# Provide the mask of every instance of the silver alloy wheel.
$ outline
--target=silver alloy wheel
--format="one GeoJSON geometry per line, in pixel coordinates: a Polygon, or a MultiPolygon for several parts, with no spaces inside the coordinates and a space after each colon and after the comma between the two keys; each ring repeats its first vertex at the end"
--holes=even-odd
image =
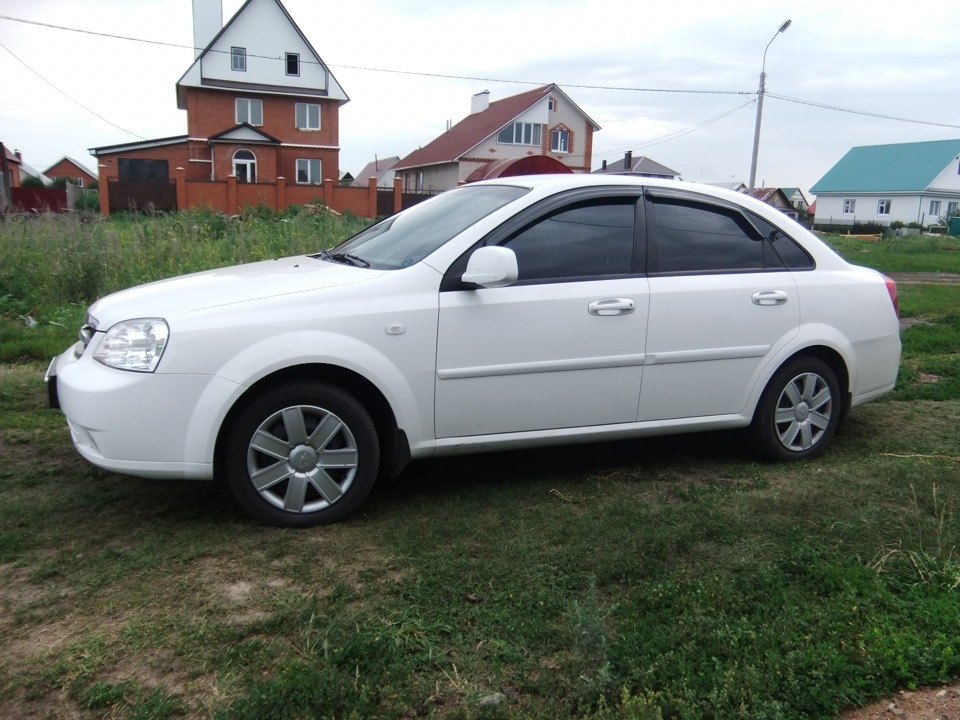
{"type": "Polygon", "coordinates": [[[833,409],[833,395],[827,381],[817,373],[807,372],[795,376],[782,390],[777,403],[774,420],[777,436],[784,447],[791,451],[801,451],[809,449],[818,443],[829,426],[833,409]]]}
{"type": "Polygon", "coordinates": [[[282,409],[269,416],[255,431],[247,449],[247,471],[255,491],[270,505],[289,513],[310,513],[325,509],[343,497],[356,477],[358,465],[357,443],[349,427],[335,414],[317,406],[298,405],[282,409]]]}

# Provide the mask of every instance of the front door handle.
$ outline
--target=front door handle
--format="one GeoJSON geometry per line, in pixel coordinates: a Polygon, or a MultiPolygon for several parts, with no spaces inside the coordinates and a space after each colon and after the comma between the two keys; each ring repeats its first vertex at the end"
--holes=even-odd
{"type": "Polygon", "coordinates": [[[596,316],[610,316],[628,314],[634,312],[636,306],[634,301],[629,298],[609,298],[591,302],[588,306],[589,313],[596,316]]]}
{"type": "Polygon", "coordinates": [[[780,290],[767,290],[756,292],[752,294],[752,302],[757,305],[764,306],[781,305],[787,303],[788,297],[787,292],[780,290]]]}

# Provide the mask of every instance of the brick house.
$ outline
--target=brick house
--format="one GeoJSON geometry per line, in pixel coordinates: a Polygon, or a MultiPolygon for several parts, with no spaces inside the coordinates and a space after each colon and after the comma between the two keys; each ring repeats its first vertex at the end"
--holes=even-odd
{"type": "Polygon", "coordinates": [[[473,96],[469,115],[425,146],[409,154],[393,167],[397,177],[401,178],[405,191],[442,191],[483,176],[490,164],[536,156],[549,158],[574,172],[588,173],[591,169],[593,133],[601,128],[588,116],[555,84],[551,84],[490,103],[488,90],[473,96]]]}
{"type": "Polygon", "coordinates": [[[67,156],[66,155],[43,171],[43,174],[52,179],[63,177],[68,179],[79,187],[89,187],[90,183],[98,178],[95,173],[77,161],[67,156]]]}
{"type": "Polygon", "coordinates": [[[204,205],[232,213],[247,205],[266,205],[275,209],[319,200],[362,215],[371,215],[367,187],[346,194],[333,187],[339,175],[339,108],[350,99],[279,0],[247,0],[223,27],[220,0],[193,0],[196,58],[175,86],[178,106],[187,112],[187,135],[91,148],[99,163],[102,212],[123,208],[145,196],[157,198],[156,206],[173,209],[204,205]]]}

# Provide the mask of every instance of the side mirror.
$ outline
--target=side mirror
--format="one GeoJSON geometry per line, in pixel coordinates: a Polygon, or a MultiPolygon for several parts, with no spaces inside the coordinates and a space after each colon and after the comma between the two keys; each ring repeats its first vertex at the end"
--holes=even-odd
{"type": "Polygon", "coordinates": [[[518,267],[515,253],[510,249],[499,246],[488,246],[479,248],[473,252],[469,259],[466,271],[460,278],[463,282],[477,285],[486,288],[494,288],[508,286],[514,283],[518,277],[518,267]]]}

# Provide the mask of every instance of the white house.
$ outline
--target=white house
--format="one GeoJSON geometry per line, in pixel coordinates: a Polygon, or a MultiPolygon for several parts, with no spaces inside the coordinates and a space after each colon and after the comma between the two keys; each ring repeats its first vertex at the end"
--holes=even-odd
{"type": "Polygon", "coordinates": [[[888,226],[891,222],[918,223],[925,227],[940,224],[940,218],[955,213],[960,205],[960,139],[854,147],[824,176],[810,190],[817,196],[815,222],[819,225],[852,225],[856,223],[877,223],[888,226]]]}

